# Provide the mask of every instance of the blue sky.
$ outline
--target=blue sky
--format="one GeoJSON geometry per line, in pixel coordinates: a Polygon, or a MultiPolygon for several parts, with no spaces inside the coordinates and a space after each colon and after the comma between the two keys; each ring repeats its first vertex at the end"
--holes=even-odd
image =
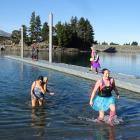
{"type": "Polygon", "coordinates": [[[46,20],[48,23],[48,17],[50,12],[52,12],[54,16],[54,25],[59,21],[64,22],[69,22],[72,16],[77,16],[78,18],[83,17],[89,20],[91,24],[93,27],[95,34],[95,40],[101,42],[105,41],[109,43],[112,42],[121,44],[136,41],[140,44],[140,0],[1,0],[0,7],[0,29],[9,32],[11,32],[16,29],[19,29],[22,24],[29,26],[29,25],[31,14],[34,10],[37,16],[38,15],[39,15],[43,24],[46,20]]]}

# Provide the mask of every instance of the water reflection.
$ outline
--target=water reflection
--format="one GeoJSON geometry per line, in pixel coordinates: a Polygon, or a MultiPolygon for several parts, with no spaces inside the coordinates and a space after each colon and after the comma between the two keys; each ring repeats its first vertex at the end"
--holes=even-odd
{"type": "Polygon", "coordinates": [[[36,134],[34,135],[39,136],[44,136],[45,132],[46,120],[46,112],[44,108],[32,108],[32,112],[31,117],[32,119],[31,126],[36,129],[36,134]]]}
{"type": "Polygon", "coordinates": [[[113,127],[109,127],[109,140],[115,140],[115,129],[113,127]]]}
{"type": "Polygon", "coordinates": [[[20,80],[23,81],[23,76],[24,78],[23,73],[23,62],[21,62],[20,67],[20,72],[19,70],[20,74],[20,80]]]}
{"type": "Polygon", "coordinates": [[[115,127],[108,127],[102,124],[102,126],[100,123],[100,126],[96,126],[96,129],[95,127],[96,131],[95,129],[92,134],[93,136],[94,137],[89,136],[88,140],[116,140],[115,127]]]}
{"type": "MultiPolygon", "coordinates": [[[[99,54],[100,58],[101,68],[107,67],[108,68],[113,72],[119,73],[123,73],[131,75],[140,76],[140,54],[138,53],[106,53],[100,52],[99,54]]],[[[64,63],[76,65],[87,67],[90,67],[90,60],[89,62],[90,57],[90,53],[80,53],[62,52],[54,52],[53,55],[53,62],[62,63],[64,63]]],[[[11,55],[15,55],[20,56],[20,52],[15,50],[16,51],[2,51],[0,55],[5,55],[3,54],[11,55]]],[[[48,51],[40,51],[39,54],[39,59],[48,60],[48,51]]],[[[29,51],[24,51],[24,57],[28,57],[31,58],[31,52],[29,51]]]]}

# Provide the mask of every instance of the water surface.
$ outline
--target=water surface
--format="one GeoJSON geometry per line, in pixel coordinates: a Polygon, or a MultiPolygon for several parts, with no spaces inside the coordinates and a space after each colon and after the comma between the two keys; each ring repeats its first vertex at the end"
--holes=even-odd
{"type": "MultiPolygon", "coordinates": [[[[108,68],[114,73],[121,73],[129,75],[140,76],[140,54],[138,53],[99,53],[100,58],[101,68],[108,68]]],[[[87,67],[90,67],[90,60],[89,62],[90,57],[90,53],[72,53],[68,52],[68,53],[55,52],[54,54],[53,52],[53,62],[62,63],[64,63],[76,65],[87,67]]],[[[48,52],[42,51],[40,51],[39,54],[39,59],[48,60],[48,52]]],[[[12,51],[8,52],[6,51],[1,53],[6,54],[20,55],[20,52],[16,51],[12,51]]],[[[25,57],[29,57],[31,56],[31,52],[27,51],[25,51],[24,54],[25,57]]]]}
{"type": "Polygon", "coordinates": [[[126,90],[119,89],[121,97],[117,102],[118,116],[124,120],[124,123],[115,126],[114,128],[110,127],[106,124],[100,124],[93,122],[93,118],[97,118],[98,113],[92,110],[88,104],[90,95],[91,88],[94,83],[93,81],[87,80],[50,70],[32,66],[25,63],[20,62],[0,57],[0,111],[0,140],[17,140],[21,139],[40,140],[102,140],[128,140],[140,139],[140,105],[139,101],[140,99],[140,95],[126,90]],[[49,80],[48,88],[56,94],[53,96],[46,95],[47,104],[42,108],[31,109],[30,94],[30,89],[31,83],[40,75],[48,76],[49,80]]]}

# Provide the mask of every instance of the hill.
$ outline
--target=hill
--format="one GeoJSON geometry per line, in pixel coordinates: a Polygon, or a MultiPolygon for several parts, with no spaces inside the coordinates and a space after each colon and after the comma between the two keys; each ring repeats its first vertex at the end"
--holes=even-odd
{"type": "Polygon", "coordinates": [[[6,32],[2,30],[0,30],[0,37],[8,37],[8,39],[11,35],[11,34],[6,32]]]}

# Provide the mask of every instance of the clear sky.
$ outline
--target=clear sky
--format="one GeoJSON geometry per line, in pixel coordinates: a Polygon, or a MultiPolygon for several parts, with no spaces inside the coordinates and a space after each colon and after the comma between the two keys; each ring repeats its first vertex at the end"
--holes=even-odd
{"type": "Polygon", "coordinates": [[[11,33],[14,29],[19,29],[22,24],[25,24],[28,28],[32,11],[35,11],[36,15],[39,15],[42,23],[47,22],[48,22],[48,16],[50,12],[52,12],[54,16],[54,26],[59,20],[63,23],[66,22],[64,21],[69,22],[72,16],[77,16],[78,18],[83,17],[86,19],[88,19],[93,27],[95,34],[95,40],[101,42],[105,41],[109,43],[112,42],[121,44],[136,41],[140,44],[140,0],[0,0],[0,29],[11,33]]]}

